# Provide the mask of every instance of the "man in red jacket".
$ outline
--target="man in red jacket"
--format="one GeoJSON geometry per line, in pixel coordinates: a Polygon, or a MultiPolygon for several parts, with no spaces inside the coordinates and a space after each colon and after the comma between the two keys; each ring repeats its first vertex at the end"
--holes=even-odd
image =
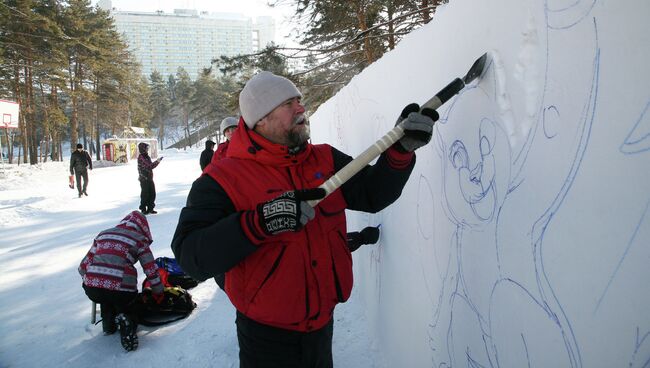
{"type": "Polygon", "coordinates": [[[215,153],[213,156],[212,161],[217,161],[222,159],[226,157],[227,152],[229,143],[232,136],[238,124],[238,119],[235,117],[227,117],[222,120],[220,127],[221,133],[225,138],[225,141],[219,144],[215,153]]]}
{"type": "Polygon", "coordinates": [[[347,245],[345,209],[374,212],[384,209],[398,198],[415,164],[414,150],[429,142],[437,113],[433,110],[418,112],[419,106],[412,104],[406,107],[398,121],[405,119],[405,137],[382,154],[374,165],[366,167],[313,208],[305,201],[323,198],[326,192],[317,187],[353,159],[329,145],[313,145],[309,143],[309,125],[301,99],[302,95],[290,80],[267,72],[261,72],[248,81],[239,97],[241,116],[238,127],[231,138],[226,158],[212,163],[193,184],[172,241],[172,249],[182,268],[194,278],[203,280],[226,272],[225,291],[237,310],[237,330],[240,349],[240,367],[332,367],[333,312],[336,304],[347,300],[352,290],[352,257],[347,245]]]}

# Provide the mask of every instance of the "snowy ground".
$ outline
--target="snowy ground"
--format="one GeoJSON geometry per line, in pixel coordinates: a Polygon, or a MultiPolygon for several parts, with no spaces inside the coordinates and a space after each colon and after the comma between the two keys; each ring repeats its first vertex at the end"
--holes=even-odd
{"type": "MultiPolygon", "coordinates": [[[[167,326],[139,328],[140,346],[136,352],[125,353],[120,344],[118,335],[102,336],[101,325],[90,325],[91,304],[83,292],[76,268],[98,232],[114,225],[125,215],[139,206],[139,187],[135,162],[120,166],[102,166],[99,162],[89,176],[88,197],[77,198],[76,191],[67,187],[68,163],[50,163],[40,165],[0,166],[0,269],[4,273],[0,279],[0,367],[239,367],[234,318],[234,310],[227,298],[212,281],[206,281],[190,291],[198,307],[189,318],[167,326]]],[[[165,158],[154,172],[157,191],[156,209],[159,214],[148,216],[154,239],[152,247],[155,256],[173,256],[169,244],[192,181],[200,174],[199,163],[200,150],[178,151],[167,150],[161,153],[165,158]]],[[[350,302],[339,306],[335,313],[334,362],[336,367],[382,367],[384,360],[373,344],[374,339],[369,336],[361,302],[353,293],[350,302]]]]}

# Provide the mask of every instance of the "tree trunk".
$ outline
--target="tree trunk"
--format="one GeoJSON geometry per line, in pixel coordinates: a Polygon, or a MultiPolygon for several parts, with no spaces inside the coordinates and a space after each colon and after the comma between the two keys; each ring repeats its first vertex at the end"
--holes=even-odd
{"type": "Polygon", "coordinates": [[[80,64],[77,60],[74,65],[74,72],[71,71],[71,78],[70,82],[72,107],[70,123],[70,151],[74,150],[78,140],[78,100],[77,91],[79,87],[78,80],[80,77],[80,72],[81,68],[80,64]]]}
{"type": "MultiPolygon", "coordinates": [[[[100,132],[99,113],[99,98],[97,98],[94,103],[94,117],[93,115],[95,129],[94,136],[97,149],[96,154],[96,159],[97,161],[101,160],[100,132]]],[[[94,87],[94,91],[96,96],[98,96],[98,83],[95,79],[94,87]]]]}
{"type": "Polygon", "coordinates": [[[8,143],[9,147],[8,146],[8,151],[9,161],[12,162],[13,162],[14,155],[13,151],[14,147],[15,136],[15,132],[13,132],[10,136],[8,132],[6,134],[8,135],[8,139],[10,139],[10,143],[8,143]]]}
{"type": "Polygon", "coordinates": [[[185,125],[188,144],[191,148],[192,144],[190,132],[189,121],[189,113],[188,111],[184,111],[184,115],[183,113],[185,125]]]}
{"type": "Polygon", "coordinates": [[[72,107],[70,123],[70,147],[71,151],[74,150],[76,144],[78,140],[78,135],[77,131],[78,127],[78,121],[77,98],[73,91],[72,100],[72,107]]]}
{"type": "Polygon", "coordinates": [[[422,0],[421,5],[421,9],[424,9],[421,11],[421,15],[423,22],[423,24],[427,24],[431,19],[431,14],[432,10],[426,8],[430,6],[430,5],[434,5],[435,0],[434,1],[428,0],[422,0]]]}
{"type": "Polygon", "coordinates": [[[20,90],[20,70],[17,64],[14,68],[14,93],[16,101],[19,105],[19,126],[18,128],[20,132],[20,142],[17,163],[20,164],[20,146],[26,147],[25,120],[25,112],[22,94],[20,90]]]}
{"type": "Polygon", "coordinates": [[[47,136],[46,146],[46,150],[43,162],[47,162],[47,158],[49,154],[50,146],[51,132],[51,128],[49,122],[49,116],[47,100],[45,96],[44,88],[43,83],[39,80],[39,87],[41,94],[41,100],[43,115],[43,134],[44,140],[47,136]]]}
{"type": "MultiPolygon", "coordinates": [[[[55,161],[62,161],[62,144],[61,139],[62,141],[62,135],[59,130],[58,123],[57,121],[57,126],[52,128],[53,135],[54,135],[53,141],[52,154],[52,159],[55,161]]],[[[56,86],[53,85],[51,95],[51,106],[58,111],[59,110],[58,95],[58,90],[56,86]]]]}
{"type": "Polygon", "coordinates": [[[26,163],[31,162],[32,156],[30,156],[31,151],[30,147],[31,129],[31,125],[30,121],[31,117],[31,102],[29,99],[29,91],[28,93],[29,85],[28,69],[26,65],[23,71],[24,75],[25,82],[23,85],[23,100],[22,98],[23,106],[23,111],[22,116],[23,126],[22,135],[21,139],[23,148],[23,162],[26,163]]]}
{"type": "Polygon", "coordinates": [[[158,133],[158,137],[161,151],[162,150],[164,149],[164,143],[163,145],[165,129],[164,123],[164,119],[162,117],[158,117],[159,121],[159,125],[158,123],[159,128],[158,133]]]}
{"type": "Polygon", "coordinates": [[[394,26],[394,6],[392,2],[389,2],[389,4],[387,8],[388,28],[389,37],[388,40],[388,46],[389,50],[393,50],[395,47],[396,42],[394,32],[395,31],[394,26]]]}
{"type": "Polygon", "coordinates": [[[7,158],[9,163],[12,163],[13,157],[12,142],[10,141],[9,128],[5,128],[7,129],[4,129],[5,134],[5,138],[7,145],[7,158]]]}
{"type": "Polygon", "coordinates": [[[26,124],[28,134],[27,139],[28,144],[27,148],[29,151],[29,161],[30,165],[38,164],[38,153],[39,143],[37,138],[35,122],[36,118],[33,82],[33,63],[30,52],[26,61],[25,74],[26,78],[25,79],[27,114],[26,118],[27,126],[26,124]]]}
{"type": "MultiPolygon", "coordinates": [[[[364,6],[363,1],[357,1],[357,7],[356,11],[359,29],[362,33],[368,30],[366,19],[366,15],[364,6]]],[[[368,33],[364,33],[364,41],[363,43],[364,47],[363,51],[368,65],[374,61],[374,54],[373,54],[370,42],[370,38],[368,33]]]]}

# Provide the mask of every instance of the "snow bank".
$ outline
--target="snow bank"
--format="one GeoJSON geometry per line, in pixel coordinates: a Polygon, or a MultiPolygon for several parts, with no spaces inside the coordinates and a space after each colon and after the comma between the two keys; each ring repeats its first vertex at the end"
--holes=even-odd
{"type": "Polygon", "coordinates": [[[405,38],[398,47],[363,72],[311,117],[313,141],[330,143],[354,157],[391,128],[402,107],[411,102],[424,102],[454,78],[463,76],[474,60],[487,51],[491,59],[484,77],[439,109],[440,115],[431,144],[417,151],[418,162],[401,198],[389,208],[376,215],[349,213],[349,228],[382,224],[381,245],[355,252],[355,276],[378,347],[386,352],[389,366],[418,367],[526,367],[582,367],[647,366],[650,355],[649,279],[650,239],[650,127],[647,59],[650,55],[650,33],[646,22],[650,3],[643,0],[619,2],[600,0],[455,0],[439,10],[433,21],[405,38]]]}

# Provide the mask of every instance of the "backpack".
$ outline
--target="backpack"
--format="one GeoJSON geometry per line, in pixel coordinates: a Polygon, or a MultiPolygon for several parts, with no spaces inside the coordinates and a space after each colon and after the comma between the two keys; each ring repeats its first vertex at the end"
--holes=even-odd
{"type": "MultiPolygon", "coordinates": [[[[192,288],[198,285],[199,281],[184,273],[174,258],[163,257],[159,257],[155,259],[155,261],[158,267],[158,272],[161,282],[164,287],[172,287],[177,286],[187,290],[192,288]]],[[[150,288],[150,281],[146,278],[142,285],[143,290],[149,288],[150,288]]]]}
{"type": "Polygon", "coordinates": [[[164,288],[164,299],[162,303],[157,304],[151,294],[151,288],[144,288],[134,302],[137,306],[133,308],[137,313],[138,323],[147,326],[158,326],[170,323],[187,317],[197,307],[189,292],[178,286],[164,288]]]}
{"type": "Polygon", "coordinates": [[[190,289],[198,285],[199,281],[198,281],[185,273],[178,264],[175,258],[163,257],[158,257],[155,261],[159,268],[160,269],[165,270],[167,274],[166,277],[167,282],[172,286],[178,286],[184,289],[190,289]]]}

